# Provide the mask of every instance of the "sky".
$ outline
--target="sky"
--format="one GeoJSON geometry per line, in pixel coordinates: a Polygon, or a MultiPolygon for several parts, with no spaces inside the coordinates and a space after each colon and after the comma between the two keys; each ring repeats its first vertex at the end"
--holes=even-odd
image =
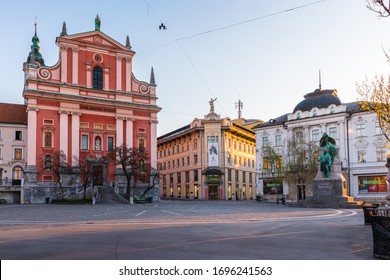
{"type": "Polygon", "coordinates": [[[188,124],[195,118],[202,118],[210,111],[209,100],[216,98],[215,111],[223,117],[238,118],[236,104],[240,99],[243,103],[242,117],[249,119],[260,119],[266,121],[292,111],[305,95],[319,87],[319,71],[321,71],[321,89],[336,89],[342,103],[357,101],[356,85],[366,78],[371,79],[377,74],[388,74],[389,67],[383,50],[390,50],[390,36],[387,28],[390,24],[390,18],[381,18],[367,9],[365,0],[281,0],[277,1],[263,0],[110,0],[70,0],[64,1],[36,0],[32,1],[4,1],[1,6],[2,14],[0,18],[0,51],[3,65],[0,69],[0,102],[20,104],[24,102],[22,95],[24,81],[23,64],[27,59],[36,22],[41,51],[47,67],[58,63],[59,51],[54,39],[60,34],[64,20],[69,35],[94,30],[94,19],[98,13],[101,20],[101,31],[124,45],[128,34],[133,49],[136,53],[133,62],[133,73],[138,80],[149,82],[151,66],[153,67],[157,86],[157,105],[163,109],[159,113],[158,137],[188,124]],[[161,22],[168,28],[164,30],[159,29],[161,22]]]}

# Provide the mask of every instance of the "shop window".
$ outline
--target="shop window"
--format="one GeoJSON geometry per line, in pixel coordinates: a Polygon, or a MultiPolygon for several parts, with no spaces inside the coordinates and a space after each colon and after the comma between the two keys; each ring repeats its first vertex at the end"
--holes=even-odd
{"type": "Polygon", "coordinates": [[[95,89],[99,89],[99,90],[103,89],[103,72],[101,67],[97,66],[96,65],[93,69],[93,88],[95,89]]]}
{"type": "Polygon", "coordinates": [[[358,178],[359,190],[359,194],[370,194],[383,193],[387,193],[387,191],[386,176],[359,176],[358,178]]]}

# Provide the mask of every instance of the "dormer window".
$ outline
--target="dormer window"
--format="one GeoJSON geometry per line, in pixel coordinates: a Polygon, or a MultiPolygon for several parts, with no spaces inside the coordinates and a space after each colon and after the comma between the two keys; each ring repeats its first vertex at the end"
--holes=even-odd
{"type": "Polygon", "coordinates": [[[101,67],[97,66],[96,65],[93,69],[93,89],[97,89],[99,90],[103,89],[103,72],[101,67]]]}

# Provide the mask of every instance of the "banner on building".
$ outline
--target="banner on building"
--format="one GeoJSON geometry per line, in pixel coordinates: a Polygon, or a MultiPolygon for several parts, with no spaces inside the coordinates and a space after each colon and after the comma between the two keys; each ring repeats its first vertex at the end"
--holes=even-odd
{"type": "Polygon", "coordinates": [[[208,166],[219,166],[218,153],[219,155],[218,148],[218,143],[208,143],[208,166]]]}

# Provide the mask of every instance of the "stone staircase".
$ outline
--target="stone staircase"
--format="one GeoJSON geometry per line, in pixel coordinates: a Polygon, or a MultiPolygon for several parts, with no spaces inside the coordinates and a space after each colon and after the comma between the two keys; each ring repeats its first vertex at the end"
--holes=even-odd
{"type": "Polygon", "coordinates": [[[110,186],[99,186],[98,189],[99,193],[97,201],[97,203],[101,204],[118,203],[124,203],[129,204],[129,201],[119,194],[116,194],[114,189],[110,186]]]}

